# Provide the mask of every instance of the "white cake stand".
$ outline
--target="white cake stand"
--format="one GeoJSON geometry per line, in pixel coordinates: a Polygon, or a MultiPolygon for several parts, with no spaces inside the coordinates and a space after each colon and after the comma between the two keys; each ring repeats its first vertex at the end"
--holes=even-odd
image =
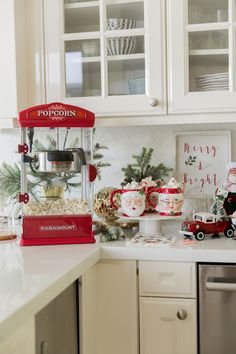
{"type": "Polygon", "coordinates": [[[162,232],[161,231],[161,225],[163,221],[174,220],[178,221],[185,220],[185,218],[183,214],[179,216],[160,216],[159,214],[155,213],[147,213],[142,216],[136,217],[127,217],[120,214],[116,216],[118,216],[123,219],[128,220],[135,220],[139,222],[139,230],[138,234],[140,235],[147,236],[163,236],[162,232]]]}

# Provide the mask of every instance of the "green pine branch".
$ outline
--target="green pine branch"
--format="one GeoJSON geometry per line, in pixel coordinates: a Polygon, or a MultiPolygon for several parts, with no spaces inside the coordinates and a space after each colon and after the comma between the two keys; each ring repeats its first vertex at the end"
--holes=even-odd
{"type": "Polygon", "coordinates": [[[8,164],[4,161],[0,170],[0,183],[1,189],[8,197],[9,195],[12,200],[16,199],[20,190],[20,169],[16,163],[12,166],[8,164]]]}
{"type": "Polygon", "coordinates": [[[162,178],[167,177],[172,170],[172,168],[166,167],[162,162],[156,166],[152,166],[151,163],[153,153],[154,149],[150,148],[143,147],[141,153],[138,155],[133,155],[134,162],[131,164],[129,164],[121,170],[124,172],[124,181],[120,184],[123,186],[133,181],[140,183],[142,179],[148,177],[152,177],[153,180],[164,179],[162,178]]]}

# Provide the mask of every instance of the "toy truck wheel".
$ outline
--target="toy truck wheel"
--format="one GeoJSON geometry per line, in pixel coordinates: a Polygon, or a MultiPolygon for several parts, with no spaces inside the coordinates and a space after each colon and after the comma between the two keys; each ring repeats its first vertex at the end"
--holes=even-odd
{"type": "Polygon", "coordinates": [[[195,238],[200,241],[203,240],[204,240],[205,236],[205,233],[201,231],[199,231],[195,234],[195,238]]]}
{"type": "Polygon", "coordinates": [[[225,229],[224,234],[226,237],[230,238],[234,236],[234,229],[230,227],[229,227],[225,229]]]}

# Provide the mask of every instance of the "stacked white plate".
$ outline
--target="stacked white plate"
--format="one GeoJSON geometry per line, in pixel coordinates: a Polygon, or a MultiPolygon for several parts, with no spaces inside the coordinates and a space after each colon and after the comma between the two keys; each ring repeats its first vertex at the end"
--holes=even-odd
{"type": "Polygon", "coordinates": [[[229,74],[226,72],[223,73],[209,74],[202,75],[195,78],[195,87],[196,91],[205,91],[224,90],[228,90],[229,88],[229,74]]]}

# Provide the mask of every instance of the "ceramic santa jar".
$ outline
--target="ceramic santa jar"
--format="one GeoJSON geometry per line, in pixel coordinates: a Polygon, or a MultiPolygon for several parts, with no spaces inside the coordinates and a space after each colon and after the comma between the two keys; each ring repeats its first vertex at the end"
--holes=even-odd
{"type": "Polygon", "coordinates": [[[159,189],[158,203],[157,208],[156,208],[160,215],[165,216],[178,216],[182,214],[181,211],[184,199],[183,194],[183,189],[180,183],[179,183],[173,178],[171,178],[169,182],[165,185],[160,188],[159,189]]]}
{"type": "Polygon", "coordinates": [[[227,179],[227,184],[226,189],[227,187],[228,192],[236,193],[236,162],[231,162],[227,164],[227,172],[228,170],[227,179]]]}

